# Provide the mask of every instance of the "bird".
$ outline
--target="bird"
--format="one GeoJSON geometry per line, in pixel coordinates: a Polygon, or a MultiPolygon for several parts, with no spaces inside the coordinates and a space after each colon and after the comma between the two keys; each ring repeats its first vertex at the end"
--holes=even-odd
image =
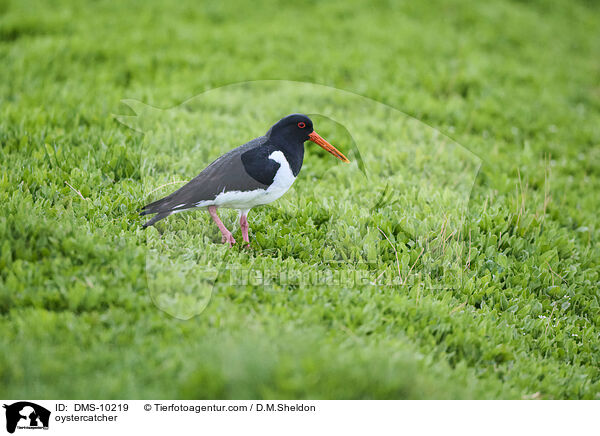
{"type": "Polygon", "coordinates": [[[315,143],[345,163],[351,162],[344,155],[315,131],[312,120],[306,115],[297,113],[289,115],[279,120],[262,136],[256,138],[226,153],[215,160],[184,186],[167,196],[144,206],[140,211],[140,215],[156,214],[142,225],[144,229],[173,214],[194,209],[207,209],[222,234],[222,242],[231,246],[236,243],[232,234],[225,226],[217,214],[217,208],[226,208],[238,210],[243,241],[249,246],[249,226],[247,218],[249,211],[254,207],[270,203],[278,199],[288,191],[296,179],[302,167],[304,156],[304,142],[309,141],[315,143]]]}

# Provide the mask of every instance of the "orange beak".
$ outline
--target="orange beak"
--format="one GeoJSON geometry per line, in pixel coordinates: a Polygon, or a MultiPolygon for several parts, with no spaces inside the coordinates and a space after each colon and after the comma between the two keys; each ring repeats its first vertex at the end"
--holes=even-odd
{"type": "Polygon", "coordinates": [[[330,153],[344,162],[349,163],[350,161],[339,151],[332,145],[314,131],[309,134],[309,140],[317,144],[330,153]]]}

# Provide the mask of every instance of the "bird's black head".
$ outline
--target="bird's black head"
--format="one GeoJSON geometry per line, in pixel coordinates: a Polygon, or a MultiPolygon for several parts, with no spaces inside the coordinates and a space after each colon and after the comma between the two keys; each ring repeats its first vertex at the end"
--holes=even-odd
{"type": "Polygon", "coordinates": [[[300,154],[304,156],[304,142],[309,140],[320,146],[339,159],[344,162],[351,162],[342,153],[318,134],[313,127],[312,120],[305,115],[301,114],[293,114],[279,120],[271,127],[267,133],[267,137],[274,143],[281,147],[291,147],[297,150],[301,150],[300,154]]]}
{"type": "Polygon", "coordinates": [[[303,143],[309,139],[309,135],[314,131],[312,121],[308,116],[301,114],[292,114],[283,118],[271,127],[267,135],[274,141],[282,141],[296,143],[303,143]]]}
{"type": "Polygon", "coordinates": [[[303,155],[303,145],[305,141],[309,140],[317,144],[344,162],[350,162],[347,158],[332,145],[314,131],[312,120],[308,116],[301,114],[292,114],[283,118],[273,125],[266,135],[274,143],[281,147],[291,147],[297,150],[301,149],[300,155],[303,155]]]}

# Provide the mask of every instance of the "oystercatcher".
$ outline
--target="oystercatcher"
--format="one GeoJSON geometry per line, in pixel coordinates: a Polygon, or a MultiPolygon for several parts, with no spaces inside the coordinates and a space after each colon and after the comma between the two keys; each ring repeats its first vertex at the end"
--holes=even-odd
{"type": "Polygon", "coordinates": [[[302,166],[304,154],[304,142],[309,140],[317,144],[344,162],[350,162],[343,154],[314,131],[311,119],[304,114],[293,114],[283,118],[273,125],[266,134],[230,151],[217,159],[187,184],[171,194],[142,208],[140,215],[157,214],[144,224],[144,229],[175,213],[198,208],[207,209],[222,234],[222,242],[231,245],[236,242],[231,233],[224,225],[217,215],[217,207],[236,209],[240,212],[240,225],[244,242],[249,243],[247,214],[253,207],[270,203],[281,197],[293,184],[302,166]]]}

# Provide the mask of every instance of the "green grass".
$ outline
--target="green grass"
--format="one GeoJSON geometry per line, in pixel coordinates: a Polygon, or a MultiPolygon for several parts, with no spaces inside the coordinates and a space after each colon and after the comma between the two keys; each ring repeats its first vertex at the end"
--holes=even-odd
{"type": "MultiPolygon", "coordinates": [[[[304,0],[284,7],[271,2],[219,4],[139,2],[38,2],[0,0],[0,393],[11,398],[600,398],[600,249],[597,214],[600,185],[600,73],[600,10],[596,2],[365,2],[326,4],[304,0]],[[214,156],[259,134],[290,109],[313,113],[321,134],[349,155],[353,163],[347,166],[309,145],[305,165],[292,191],[276,203],[250,212],[252,250],[226,249],[205,213],[179,214],[144,232],[135,210],[176,185],[148,194],[163,183],[191,178],[214,156]],[[350,272],[397,282],[348,286],[276,279],[266,287],[241,280],[249,268],[254,274],[350,272]],[[232,83],[267,79],[307,82],[345,90],[372,100],[321,90],[301,93],[295,85],[282,90],[260,82],[245,88],[223,88],[211,97],[202,92],[232,83]],[[157,119],[120,102],[131,98],[165,110],[157,119]],[[145,132],[133,130],[113,117],[136,114],[125,121],[145,132]],[[194,278],[192,288],[182,286],[182,271],[194,278]],[[408,283],[398,284],[397,251],[402,278],[412,274],[408,283]],[[270,103],[247,109],[252,101],[270,103]],[[423,122],[405,118],[393,107],[423,122]],[[436,136],[434,128],[454,139],[436,136]]],[[[228,225],[236,217],[224,212],[228,225]]]]}

